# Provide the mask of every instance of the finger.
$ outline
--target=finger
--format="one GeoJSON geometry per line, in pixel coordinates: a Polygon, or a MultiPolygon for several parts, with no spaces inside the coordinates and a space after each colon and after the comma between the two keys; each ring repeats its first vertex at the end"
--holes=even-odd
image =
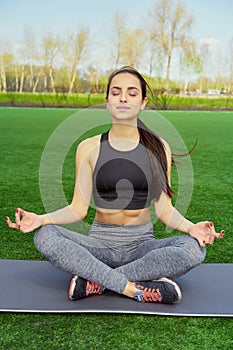
{"type": "Polygon", "coordinates": [[[220,234],[220,238],[223,238],[225,234],[225,231],[223,230],[221,230],[220,234]]]}
{"type": "Polygon", "coordinates": [[[204,221],[203,224],[206,229],[206,230],[210,229],[210,221],[204,221]]]}
{"type": "Polygon", "coordinates": [[[17,208],[15,213],[16,223],[20,228],[21,222],[21,216],[24,217],[26,213],[23,209],[19,208],[17,208]]]}
{"type": "Polygon", "coordinates": [[[222,231],[218,234],[219,233],[215,233],[214,237],[218,239],[223,238],[225,234],[225,231],[224,230],[220,230],[222,231]]]}
{"type": "Polygon", "coordinates": [[[16,209],[19,215],[20,216],[24,216],[26,213],[26,211],[20,208],[18,208],[16,209]]]}
{"type": "Polygon", "coordinates": [[[198,238],[199,245],[203,248],[205,248],[207,244],[205,240],[203,242],[202,238],[200,241],[198,238]]]}
{"type": "Polygon", "coordinates": [[[213,222],[209,222],[210,235],[212,240],[214,241],[215,236],[216,238],[216,233],[213,222]]]}
{"type": "Polygon", "coordinates": [[[20,208],[17,208],[15,214],[15,218],[16,224],[20,226],[20,208]]]}
{"type": "Polygon", "coordinates": [[[209,226],[211,233],[215,232],[215,230],[213,222],[209,222],[209,226]]]}
{"type": "Polygon", "coordinates": [[[20,226],[15,223],[12,222],[9,217],[6,216],[6,221],[9,227],[15,229],[20,229],[20,226]]]}

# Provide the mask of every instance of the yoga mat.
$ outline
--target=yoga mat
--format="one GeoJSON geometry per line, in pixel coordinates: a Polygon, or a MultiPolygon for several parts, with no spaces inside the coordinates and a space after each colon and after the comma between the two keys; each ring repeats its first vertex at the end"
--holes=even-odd
{"type": "Polygon", "coordinates": [[[10,260],[0,260],[0,311],[5,312],[65,313],[113,313],[184,316],[233,317],[233,264],[202,264],[176,280],[180,285],[183,292],[183,299],[179,304],[169,305],[157,303],[141,303],[109,291],[106,292],[102,295],[97,295],[76,301],[71,301],[68,299],[67,292],[70,280],[72,276],[65,272],[59,270],[46,261],[10,260]]]}

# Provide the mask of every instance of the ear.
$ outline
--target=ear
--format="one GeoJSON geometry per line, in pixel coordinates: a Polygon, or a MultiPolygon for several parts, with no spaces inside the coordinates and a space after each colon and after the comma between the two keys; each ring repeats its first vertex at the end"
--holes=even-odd
{"type": "Polygon", "coordinates": [[[145,97],[142,102],[141,107],[140,109],[143,110],[145,108],[148,101],[148,99],[149,98],[145,97]]]}

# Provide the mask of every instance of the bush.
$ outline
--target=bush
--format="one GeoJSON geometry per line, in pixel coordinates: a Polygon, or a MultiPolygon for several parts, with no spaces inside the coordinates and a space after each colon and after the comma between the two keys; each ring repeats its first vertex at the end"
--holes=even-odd
{"type": "Polygon", "coordinates": [[[78,94],[56,93],[58,94],[46,93],[0,93],[0,105],[4,106],[23,107],[21,106],[36,107],[69,107],[71,108],[96,106],[104,103],[104,94],[88,94],[82,93],[78,94]]]}
{"type": "MultiPolygon", "coordinates": [[[[0,93],[0,106],[27,107],[46,107],[69,108],[74,108],[101,107],[105,102],[105,94],[91,93],[81,93],[75,94],[59,93],[55,94],[49,93],[0,93]]],[[[148,107],[156,109],[189,109],[233,110],[233,97],[208,97],[184,96],[154,93],[154,97],[150,96],[149,97],[148,107]]]]}

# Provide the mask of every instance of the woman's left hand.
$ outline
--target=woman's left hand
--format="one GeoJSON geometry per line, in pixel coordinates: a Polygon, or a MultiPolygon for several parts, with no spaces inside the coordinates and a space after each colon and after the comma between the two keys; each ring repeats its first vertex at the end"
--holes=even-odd
{"type": "Polygon", "coordinates": [[[213,244],[215,238],[219,239],[224,237],[224,230],[220,230],[222,231],[220,233],[216,233],[213,223],[208,221],[204,221],[193,225],[189,228],[188,232],[193,238],[197,239],[201,247],[206,247],[207,244],[213,244]]]}

